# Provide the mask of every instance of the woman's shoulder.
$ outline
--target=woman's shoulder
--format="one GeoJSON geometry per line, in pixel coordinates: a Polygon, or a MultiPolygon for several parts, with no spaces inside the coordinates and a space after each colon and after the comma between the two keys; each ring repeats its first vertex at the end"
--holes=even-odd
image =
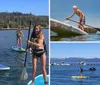
{"type": "Polygon", "coordinates": [[[39,40],[40,39],[44,40],[44,34],[41,32],[39,36],[39,40]]]}

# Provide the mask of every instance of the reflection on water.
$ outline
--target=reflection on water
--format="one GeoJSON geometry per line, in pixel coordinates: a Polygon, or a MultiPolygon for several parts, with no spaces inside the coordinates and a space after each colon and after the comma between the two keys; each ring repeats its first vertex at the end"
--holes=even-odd
{"type": "Polygon", "coordinates": [[[65,38],[57,36],[51,36],[51,41],[99,41],[100,39],[100,34],[90,34],[88,35],[83,35],[79,36],[67,37],[65,38]]]}
{"type": "MultiPolygon", "coordinates": [[[[51,85],[99,85],[100,83],[99,79],[100,80],[100,73],[99,75],[100,70],[100,66],[99,65],[95,65],[95,68],[98,70],[94,71],[83,71],[83,75],[86,76],[91,76],[89,77],[91,78],[80,79],[76,78],[77,79],[73,79],[72,76],[79,76],[80,75],[79,71],[80,67],[78,66],[74,66],[70,65],[72,66],[51,66],[51,85]],[[93,76],[95,77],[91,77],[92,76],[93,76]],[[99,77],[97,77],[98,75],[99,77]]],[[[85,65],[84,67],[88,69],[90,66],[85,65]]]]}
{"type": "MultiPolygon", "coordinates": [[[[3,64],[11,68],[10,69],[9,71],[0,71],[0,85],[27,85],[27,81],[28,83],[32,78],[32,55],[31,57],[30,53],[28,53],[27,60],[27,64],[26,68],[29,76],[27,80],[22,82],[21,80],[20,82],[20,76],[22,72],[23,68],[23,66],[25,58],[25,53],[17,52],[11,49],[13,48],[10,48],[16,44],[16,31],[14,30],[7,30],[3,31],[0,31],[0,64],[3,64]]],[[[48,36],[48,29],[45,29],[43,30],[46,40],[47,52],[49,47],[48,41],[49,43],[48,36]]],[[[24,34],[23,41],[23,48],[27,47],[26,46],[27,35],[28,31],[27,30],[23,30],[24,34]]],[[[38,63],[38,66],[36,75],[38,75],[42,73],[40,65],[40,63],[38,63]]],[[[47,73],[49,70],[47,65],[47,67],[47,73]]],[[[48,62],[48,55],[47,57],[47,64],[48,62]]]]}

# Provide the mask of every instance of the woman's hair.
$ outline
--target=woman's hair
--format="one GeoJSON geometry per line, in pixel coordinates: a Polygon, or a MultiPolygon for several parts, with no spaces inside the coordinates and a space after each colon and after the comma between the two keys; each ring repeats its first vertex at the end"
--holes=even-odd
{"type": "Polygon", "coordinates": [[[40,25],[35,25],[33,29],[33,31],[31,35],[31,39],[34,38],[38,37],[36,36],[40,34],[42,30],[40,26],[39,29],[41,30],[37,33],[39,34],[36,34],[36,27],[40,25]]]}

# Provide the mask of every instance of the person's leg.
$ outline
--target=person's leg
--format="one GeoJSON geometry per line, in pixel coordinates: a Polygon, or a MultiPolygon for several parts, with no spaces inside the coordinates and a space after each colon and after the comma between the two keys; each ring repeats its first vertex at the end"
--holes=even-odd
{"type": "Polygon", "coordinates": [[[81,24],[81,28],[84,32],[84,22],[82,20],[81,24]]]}
{"type": "Polygon", "coordinates": [[[82,78],[82,71],[80,74],[80,78],[82,78]]]}
{"type": "Polygon", "coordinates": [[[22,48],[22,38],[20,36],[19,39],[20,48],[22,48]]]}
{"type": "Polygon", "coordinates": [[[41,66],[43,74],[44,79],[44,83],[47,83],[47,79],[46,78],[47,74],[46,69],[46,57],[45,53],[41,56],[40,60],[41,62],[41,66]]]}
{"type": "Polygon", "coordinates": [[[34,85],[34,81],[36,72],[37,66],[38,58],[34,57],[36,58],[32,58],[32,63],[33,67],[32,72],[32,85],[34,85]]]}
{"type": "Polygon", "coordinates": [[[80,76],[82,76],[82,72],[81,71],[80,76]]]}
{"type": "Polygon", "coordinates": [[[81,30],[81,26],[79,21],[78,25],[78,29],[79,27],[81,30]]]}
{"type": "Polygon", "coordinates": [[[79,28],[84,31],[84,28],[82,19],[79,19],[78,25],[78,29],[79,28]]]}
{"type": "Polygon", "coordinates": [[[84,31],[84,27],[83,22],[79,23],[78,24],[78,28],[79,28],[84,31]]]}
{"type": "Polygon", "coordinates": [[[18,47],[19,39],[17,36],[16,45],[16,49],[18,47]]]}

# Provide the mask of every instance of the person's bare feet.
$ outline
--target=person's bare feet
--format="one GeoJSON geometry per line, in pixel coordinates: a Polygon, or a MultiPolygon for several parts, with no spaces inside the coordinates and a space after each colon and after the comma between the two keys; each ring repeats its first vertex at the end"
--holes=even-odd
{"type": "Polygon", "coordinates": [[[34,82],[32,80],[32,85],[34,85],[34,82]]]}
{"type": "Polygon", "coordinates": [[[33,85],[34,85],[33,81],[32,84],[33,85]]]}
{"type": "Polygon", "coordinates": [[[45,81],[44,84],[47,85],[48,85],[48,81],[45,81]]]}

